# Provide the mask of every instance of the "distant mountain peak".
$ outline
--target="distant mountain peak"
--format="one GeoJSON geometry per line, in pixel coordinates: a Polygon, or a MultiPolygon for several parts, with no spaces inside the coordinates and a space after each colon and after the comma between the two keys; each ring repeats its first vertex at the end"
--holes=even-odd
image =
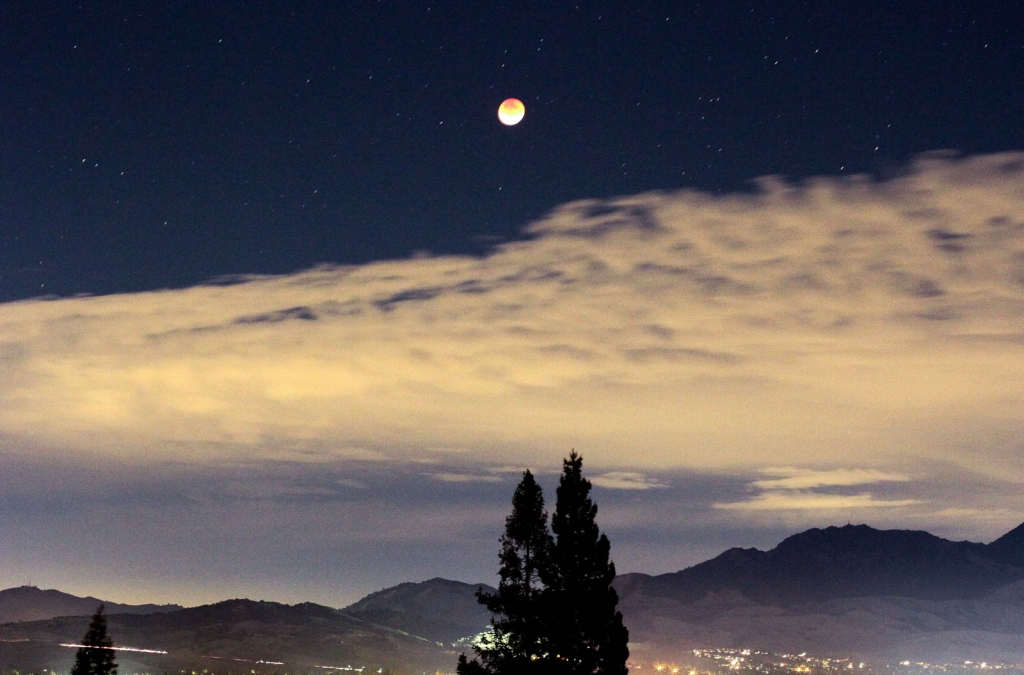
{"type": "Polygon", "coordinates": [[[925,558],[946,554],[954,555],[954,551],[965,552],[969,549],[982,550],[984,545],[968,542],[953,542],[924,531],[895,529],[881,530],[864,524],[856,525],[848,524],[843,526],[832,526],[824,528],[813,528],[788,537],[768,553],[773,557],[800,556],[810,556],[819,559],[843,557],[852,561],[858,559],[865,561],[869,559],[884,560],[890,565],[915,565],[926,564],[925,558]]]}

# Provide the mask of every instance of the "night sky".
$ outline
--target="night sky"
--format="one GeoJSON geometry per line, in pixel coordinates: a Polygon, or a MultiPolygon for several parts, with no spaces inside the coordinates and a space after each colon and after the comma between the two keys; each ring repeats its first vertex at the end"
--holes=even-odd
{"type": "Polygon", "coordinates": [[[498,539],[519,472],[530,466],[549,490],[570,448],[582,453],[620,571],[671,572],[735,546],[768,547],[800,528],[858,521],[986,542],[1024,521],[1024,12],[1019,2],[429,2],[111,1],[0,3],[0,587],[28,583],[126,602],[206,602],[234,596],[343,605],[384,586],[433,576],[493,582],[498,539]],[[495,113],[508,96],[527,105],[522,123],[503,127],[495,113]]]}
{"type": "Polygon", "coordinates": [[[44,295],[103,294],[192,285],[221,275],[294,272],[321,263],[361,263],[422,253],[478,253],[519,234],[522,226],[563,202],[685,187],[714,191],[741,189],[753,178],[770,174],[798,177],[855,172],[890,175],[922,152],[951,148],[967,154],[1020,149],[1024,68],[1020,8],[1016,3],[922,2],[587,2],[490,3],[486,2],[197,2],[113,3],[50,2],[0,5],[0,123],[2,130],[0,301],[44,295]],[[516,129],[496,125],[496,106],[509,95],[524,100],[529,113],[516,129]]]}

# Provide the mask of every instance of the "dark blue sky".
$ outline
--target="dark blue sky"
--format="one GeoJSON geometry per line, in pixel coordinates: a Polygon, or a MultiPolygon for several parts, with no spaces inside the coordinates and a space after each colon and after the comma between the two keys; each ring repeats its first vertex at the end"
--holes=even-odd
{"type": "Polygon", "coordinates": [[[479,252],[566,200],[687,187],[716,191],[736,189],[755,176],[778,173],[794,177],[855,172],[891,175],[918,153],[947,148],[969,154],[1022,148],[1024,29],[1019,3],[917,2],[426,2],[187,1],[147,3],[0,2],[0,283],[0,302],[47,294],[107,293],[186,286],[220,275],[291,272],[320,263],[356,263],[430,252],[479,252]],[[497,105],[511,95],[527,105],[526,120],[512,129],[496,122],[497,105]]]}

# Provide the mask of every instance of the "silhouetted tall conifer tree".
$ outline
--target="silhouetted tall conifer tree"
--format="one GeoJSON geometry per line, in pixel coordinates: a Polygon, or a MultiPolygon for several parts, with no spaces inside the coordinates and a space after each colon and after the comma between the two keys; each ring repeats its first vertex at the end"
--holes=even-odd
{"type": "Polygon", "coordinates": [[[462,654],[457,667],[457,675],[627,675],[628,633],[617,610],[618,597],[611,584],[615,576],[615,566],[609,559],[610,545],[606,536],[601,534],[595,521],[597,510],[589,496],[591,485],[581,474],[582,458],[574,451],[563,463],[563,473],[557,491],[557,501],[551,524],[555,539],[549,533],[542,491],[527,470],[513,496],[513,509],[507,520],[499,557],[501,562],[499,587],[495,594],[478,593],[478,600],[493,612],[493,633],[473,647],[478,657],[469,662],[462,654]]]}
{"type": "Polygon", "coordinates": [[[507,517],[505,531],[501,541],[499,581],[497,593],[477,593],[478,600],[492,612],[493,634],[484,638],[480,646],[474,647],[478,658],[468,662],[462,656],[457,669],[458,675],[522,673],[538,672],[543,654],[544,620],[541,609],[541,573],[548,564],[552,545],[542,491],[528,469],[514,492],[511,514],[507,517]]]}
{"type": "Polygon", "coordinates": [[[113,642],[107,632],[107,622],[103,613],[105,605],[101,604],[92,618],[87,632],[82,641],[83,646],[77,652],[75,662],[71,671],[71,675],[117,675],[117,665],[114,658],[113,642]]]}
{"type": "Polygon", "coordinates": [[[591,483],[581,474],[582,457],[573,451],[568,459],[564,460],[551,526],[555,537],[550,564],[544,568],[543,580],[547,587],[545,604],[548,630],[544,640],[547,650],[556,657],[552,662],[557,672],[575,675],[627,675],[628,632],[623,624],[621,612],[617,611],[618,596],[611,584],[615,577],[615,566],[609,559],[610,543],[606,536],[600,532],[596,522],[597,507],[590,498],[591,483]]]}

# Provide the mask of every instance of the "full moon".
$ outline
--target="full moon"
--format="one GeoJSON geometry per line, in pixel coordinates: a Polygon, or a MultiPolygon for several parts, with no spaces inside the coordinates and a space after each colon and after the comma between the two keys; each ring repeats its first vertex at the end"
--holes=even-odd
{"type": "Polygon", "coordinates": [[[525,114],[525,106],[519,99],[513,98],[508,98],[500,104],[498,111],[498,117],[502,124],[509,126],[518,124],[523,118],[525,114]]]}

